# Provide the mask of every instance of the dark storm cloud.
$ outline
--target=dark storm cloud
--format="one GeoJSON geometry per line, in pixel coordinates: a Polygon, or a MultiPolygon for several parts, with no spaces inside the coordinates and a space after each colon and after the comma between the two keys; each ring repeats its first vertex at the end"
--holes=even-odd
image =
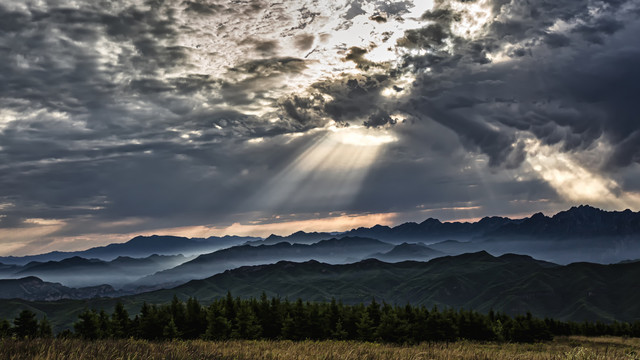
{"type": "Polygon", "coordinates": [[[332,99],[324,104],[323,112],[336,121],[347,121],[359,118],[365,118],[369,116],[380,109],[379,105],[383,105],[386,101],[381,94],[382,89],[387,85],[390,78],[388,75],[377,74],[375,75],[353,76],[346,76],[342,79],[319,82],[312,86],[319,92],[330,96],[332,99]]]}
{"type": "Polygon", "coordinates": [[[592,19],[587,23],[583,23],[577,26],[573,31],[573,32],[581,34],[585,39],[593,43],[603,44],[605,36],[614,34],[616,32],[624,28],[624,24],[613,17],[600,17],[602,18],[592,19]]]}
{"type": "Polygon", "coordinates": [[[185,5],[184,12],[191,12],[199,14],[208,15],[212,15],[226,8],[223,5],[206,1],[199,0],[197,1],[184,1],[183,4],[185,5]]]}
{"type": "Polygon", "coordinates": [[[229,70],[229,79],[220,81],[223,98],[229,103],[235,105],[245,105],[254,103],[258,99],[263,99],[268,96],[267,93],[273,90],[274,81],[283,75],[299,73],[305,69],[306,65],[304,60],[295,58],[270,58],[266,59],[256,60],[241,64],[229,70]],[[232,79],[236,74],[244,77],[236,81],[232,79]]]}
{"type": "Polygon", "coordinates": [[[376,66],[372,61],[366,59],[364,56],[367,52],[367,50],[359,47],[351,47],[348,52],[344,59],[346,61],[353,61],[357,66],[357,68],[367,71],[371,66],[376,66]]]}
{"type": "Polygon", "coordinates": [[[392,118],[388,113],[380,109],[379,111],[369,116],[368,120],[364,121],[363,125],[368,128],[382,127],[388,124],[391,125],[395,125],[397,122],[397,120],[392,118]]]}
{"type": "Polygon", "coordinates": [[[569,37],[565,35],[557,33],[549,33],[545,35],[544,40],[545,44],[552,48],[557,48],[564,47],[570,45],[571,41],[569,37]]]}
{"type": "Polygon", "coordinates": [[[585,149],[602,137],[615,147],[609,166],[626,166],[637,160],[637,149],[629,139],[640,130],[632,94],[637,94],[640,78],[635,64],[640,60],[639,47],[633,39],[639,28],[638,20],[624,7],[637,8],[635,2],[619,1],[592,4],[599,9],[593,12],[584,2],[494,2],[495,21],[485,25],[474,39],[456,36],[450,29],[466,15],[453,10],[448,1],[440,1],[435,9],[424,14],[423,19],[431,23],[420,29],[407,32],[397,45],[408,48],[430,49],[427,55],[406,57],[405,65],[420,70],[430,66],[432,72],[420,75],[414,87],[413,97],[409,107],[456,131],[464,142],[472,143],[489,156],[494,166],[508,159],[523,159],[522,154],[510,153],[522,148],[516,144],[514,131],[528,131],[547,144],[561,144],[566,152],[585,149]],[[514,50],[502,51],[513,60],[495,64],[489,56],[509,46],[517,46],[514,50]],[[570,25],[570,30],[547,30],[559,20],[570,25]]]}
{"type": "MultiPolygon", "coordinates": [[[[572,153],[591,149],[602,139],[612,148],[603,168],[620,172],[626,187],[639,188],[636,180],[624,171],[640,161],[640,126],[637,115],[640,58],[638,4],[633,1],[594,2],[538,0],[528,2],[497,0],[490,2],[493,19],[473,34],[456,35],[454,27],[469,15],[454,10],[453,1],[437,1],[435,8],[422,16],[423,27],[407,31],[397,44],[379,43],[333,49],[346,64],[355,63],[359,73],[337,73],[293,92],[285,86],[323,60],[307,55],[332,35],[308,30],[322,17],[304,6],[286,7],[287,3],[208,1],[93,2],[88,0],[71,9],[66,2],[44,1],[45,6],[0,1],[0,136],[0,216],[0,228],[31,227],[30,218],[63,219],[68,223],[55,234],[70,235],[102,231],[99,224],[135,218],[142,222],[108,227],[111,232],[232,221],[233,214],[254,210],[245,199],[321,140],[318,134],[302,132],[325,126],[329,118],[340,125],[361,124],[373,131],[392,130],[399,140],[379,155],[363,183],[359,195],[346,211],[403,211],[422,202],[444,207],[448,202],[483,206],[483,214],[517,211],[517,206],[500,205],[518,197],[533,202],[559,198],[543,180],[514,180],[503,168],[516,172],[526,156],[522,133],[572,153]],[[374,62],[367,57],[377,47],[397,47],[401,65],[374,62]],[[260,34],[245,34],[237,24],[251,21],[261,13],[260,34]],[[225,57],[224,50],[241,52],[233,64],[206,62],[225,57]],[[181,41],[206,26],[206,36],[192,41],[181,41]],[[208,43],[212,38],[232,45],[222,50],[208,43]],[[291,21],[286,29],[269,32],[271,25],[291,21]],[[408,73],[416,79],[408,83],[398,83],[408,73]],[[296,50],[293,56],[280,54],[288,47],[296,50]],[[476,153],[486,154],[486,161],[477,162],[476,153]]],[[[412,1],[357,1],[347,2],[335,29],[349,29],[357,15],[378,27],[400,21],[412,6],[412,1]]]]}
{"type": "MultiPolygon", "coordinates": [[[[456,140],[458,134],[437,122],[421,120],[408,127],[395,127],[400,140],[385,149],[385,153],[373,166],[354,204],[354,210],[359,211],[384,212],[389,211],[419,211],[424,208],[480,206],[463,217],[471,218],[485,216],[489,213],[494,214],[503,214],[540,209],[546,200],[558,198],[553,189],[543,180],[514,181],[500,172],[486,172],[486,163],[469,162],[469,152],[459,146],[456,140]],[[526,207],[511,200],[518,199],[531,204],[526,207]]],[[[409,219],[421,221],[438,213],[422,213],[409,219]]]]}
{"type": "MultiPolygon", "coordinates": [[[[459,115],[454,111],[444,111],[428,99],[423,97],[415,102],[413,106],[417,111],[423,114],[427,114],[432,119],[449,128],[461,137],[462,143],[473,148],[477,146],[483,153],[487,154],[490,160],[489,165],[494,166],[505,163],[509,158],[518,159],[522,159],[521,155],[517,154],[511,155],[515,151],[522,151],[521,146],[514,146],[515,138],[513,135],[506,132],[502,132],[491,128],[482,120],[475,120],[467,116],[459,115]]],[[[508,164],[511,166],[520,164],[508,164]]]]}
{"type": "MultiPolygon", "coordinates": [[[[45,10],[33,6],[27,11],[14,11],[0,5],[0,50],[3,60],[0,64],[0,106],[16,113],[16,120],[0,126],[0,204],[8,203],[0,227],[33,226],[23,220],[30,218],[74,219],[88,231],[101,220],[115,220],[131,216],[144,218],[177,216],[191,223],[209,220],[212,215],[222,219],[228,210],[220,208],[218,204],[239,202],[245,191],[257,179],[237,177],[244,169],[269,164],[260,154],[246,154],[243,143],[247,138],[281,134],[291,129],[231,110],[218,109],[214,106],[222,100],[211,98],[215,90],[223,90],[223,100],[233,104],[249,103],[245,94],[253,92],[258,100],[279,75],[301,72],[305,67],[304,61],[292,58],[263,59],[245,63],[231,69],[229,73],[249,75],[245,80],[233,80],[232,76],[222,81],[207,74],[164,77],[165,71],[188,67],[186,60],[190,49],[176,45],[179,30],[175,24],[175,10],[162,5],[114,7],[88,2],[76,9],[50,7],[45,10]],[[208,109],[201,106],[202,101],[212,105],[208,109]]],[[[222,8],[199,2],[184,2],[185,11],[204,13],[222,8]]]]}

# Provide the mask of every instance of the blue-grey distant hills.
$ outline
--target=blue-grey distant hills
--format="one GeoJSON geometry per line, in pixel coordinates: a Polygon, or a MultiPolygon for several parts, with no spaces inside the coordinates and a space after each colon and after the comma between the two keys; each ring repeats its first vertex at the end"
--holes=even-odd
{"type": "Polygon", "coordinates": [[[273,234],[264,239],[248,242],[247,244],[256,246],[261,245],[274,245],[282,242],[286,242],[300,244],[312,244],[322,240],[326,240],[338,236],[346,236],[345,233],[339,232],[310,232],[299,231],[287,236],[282,236],[273,234]]]}
{"type": "Polygon", "coordinates": [[[85,287],[106,284],[119,288],[144,276],[177,266],[190,259],[181,255],[153,255],[145,258],[119,257],[110,261],[105,261],[97,259],[87,259],[76,256],[58,261],[36,262],[31,262],[23,266],[15,265],[0,270],[0,278],[19,278],[29,276],[35,276],[45,281],[58,283],[72,287],[85,287]]]}
{"type": "MultiPolygon", "coordinates": [[[[134,284],[141,285],[171,284],[182,283],[194,279],[201,279],[224,271],[242,266],[275,263],[282,260],[293,261],[301,261],[316,260],[336,264],[354,262],[368,257],[372,254],[392,250],[394,246],[376,239],[357,237],[343,237],[339,239],[334,238],[311,244],[293,244],[286,242],[282,242],[272,245],[260,245],[256,246],[246,245],[233,247],[202,255],[171,269],[165,270],[139,280],[134,284]]],[[[428,260],[434,256],[429,256],[421,260],[428,260]]]]}
{"type": "Polygon", "coordinates": [[[479,240],[512,237],[527,237],[542,240],[563,240],[581,238],[606,237],[610,238],[615,237],[623,238],[640,236],[640,212],[624,211],[606,211],[586,205],[582,205],[558,213],[550,217],[540,213],[535,214],[530,217],[521,219],[512,219],[504,217],[486,217],[474,223],[464,222],[441,222],[436,219],[430,218],[420,223],[406,223],[393,227],[377,225],[371,228],[360,228],[349,231],[343,234],[350,236],[364,236],[397,243],[411,240],[427,243],[453,239],[458,241],[479,240]]]}
{"type": "Polygon", "coordinates": [[[511,221],[484,233],[483,237],[490,237],[501,238],[515,236],[526,236],[537,239],[558,240],[581,238],[637,238],[640,234],[640,212],[634,212],[630,210],[620,211],[605,211],[589,206],[574,207],[569,210],[560,212],[550,217],[541,213],[537,213],[528,218],[516,221],[511,221]]]}
{"type": "MultiPolygon", "coordinates": [[[[326,237],[342,237],[349,236],[373,238],[393,244],[410,243],[424,243],[432,249],[448,254],[456,254],[484,250],[494,254],[515,253],[527,254],[542,259],[565,264],[578,261],[588,261],[602,263],[611,263],[640,258],[640,212],[624,211],[606,211],[585,205],[581,205],[558,213],[553,216],[546,216],[540,213],[521,219],[512,219],[504,217],[486,217],[476,222],[442,222],[436,219],[430,218],[420,223],[409,222],[393,227],[378,225],[368,228],[358,228],[337,235],[325,233],[326,237]]],[[[306,234],[302,232],[297,232],[288,237],[278,237],[278,241],[298,242],[301,238],[305,243],[309,237],[316,239],[322,238],[323,233],[306,234]]]]}
{"type": "Polygon", "coordinates": [[[315,260],[332,264],[352,263],[369,258],[375,258],[388,262],[399,262],[407,260],[425,261],[436,257],[482,251],[497,255],[508,253],[526,254],[545,261],[561,264],[583,261],[599,263],[616,263],[640,258],[640,213],[629,211],[605,211],[589,206],[578,206],[549,217],[539,213],[523,219],[511,219],[504,217],[486,217],[477,222],[443,222],[431,218],[419,223],[406,223],[393,227],[377,225],[370,228],[360,228],[340,233],[296,232],[288,236],[273,235],[265,239],[250,237],[225,236],[204,239],[169,236],[139,236],[127,242],[73,252],[56,252],[33,256],[0,258],[0,278],[16,278],[30,276],[72,287],[85,287],[106,284],[135,293],[161,287],[173,286],[194,279],[200,279],[241,266],[276,263],[281,260],[296,261],[315,260]]]}
{"type": "Polygon", "coordinates": [[[174,255],[181,254],[187,256],[196,255],[252,241],[260,240],[261,238],[232,236],[201,238],[191,238],[172,236],[154,236],[138,236],[124,243],[116,243],[105,246],[91,248],[87,250],[70,252],[62,252],[56,251],[44,254],[18,257],[10,256],[0,257],[0,263],[23,265],[33,261],[41,262],[58,261],[73,257],[92,258],[109,261],[121,256],[137,258],[147,257],[155,254],[160,255],[174,255]]]}
{"type": "Polygon", "coordinates": [[[376,253],[369,256],[369,258],[373,258],[387,262],[400,262],[410,260],[423,261],[446,255],[445,253],[431,248],[421,243],[410,244],[406,242],[396,246],[387,252],[381,253],[376,253]]]}

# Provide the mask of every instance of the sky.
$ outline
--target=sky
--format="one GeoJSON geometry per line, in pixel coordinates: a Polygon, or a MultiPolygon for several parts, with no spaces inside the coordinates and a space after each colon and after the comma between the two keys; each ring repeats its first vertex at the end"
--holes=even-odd
{"type": "Polygon", "coordinates": [[[550,214],[581,203],[611,210],[640,210],[640,41],[640,1],[511,0],[285,0],[281,1],[245,0],[0,0],[0,255],[23,255],[55,250],[77,250],[127,240],[136,235],[165,234],[200,237],[230,234],[260,236],[306,231],[340,231],[363,226],[429,219],[470,221],[489,215],[520,217],[540,211],[550,214]]]}

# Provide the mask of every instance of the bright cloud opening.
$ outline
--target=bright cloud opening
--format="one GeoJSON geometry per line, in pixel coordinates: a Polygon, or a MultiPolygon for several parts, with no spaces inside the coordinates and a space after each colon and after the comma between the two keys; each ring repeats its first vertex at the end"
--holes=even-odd
{"type": "Polygon", "coordinates": [[[249,203],[258,204],[260,209],[285,209],[310,203],[334,209],[342,209],[350,204],[360,190],[363,181],[383,149],[389,144],[398,140],[389,130],[368,129],[361,126],[337,127],[334,122],[330,122],[329,126],[322,130],[322,135],[316,135],[316,140],[310,145],[293,161],[269,181],[265,185],[249,203]]]}
{"type": "Polygon", "coordinates": [[[623,208],[640,209],[640,194],[632,192],[624,192],[616,181],[606,177],[604,173],[595,172],[581,164],[568,153],[559,151],[555,147],[541,144],[540,140],[528,139],[526,148],[528,155],[526,160],[536,174],[547,182],[562,197],[573,202],[593,204],[604,207],[618,209],[623,208]]]}

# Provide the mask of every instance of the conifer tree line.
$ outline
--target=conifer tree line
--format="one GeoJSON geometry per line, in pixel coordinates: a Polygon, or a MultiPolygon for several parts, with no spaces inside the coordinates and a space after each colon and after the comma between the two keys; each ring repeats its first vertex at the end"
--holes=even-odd
{"type": "MultiPolygon", "coordinates": [[[[170,304],[160,305],[143,304],[140,312],[132,318],[121,303],[117,303],[113,312],[109,315],[104,311],[88,310],[82,311],[72,329],[60,332],[57,337],[73,337],[91,340],[132,338],[152,340],[191,339],[224,340],[232,339],[345,340],[374,341],[398,343],[417,343],[425,341],[454,341],[460,339],[487,341],[531,342],[549,340],[555,335],[576,335],[599,336],[604,335],[640,337],[640,320],[632,324],[619,322],[607,323],[578,323],[536,318],[529,314],[513,317],[491,311],[487,314],[481,314],[475,311],[431,308],[421,306],[394,306],[384,303],[380,304],[373,300],[370,304],[346,305],[334,300],[328,303],[293,302],[276,298],[269,299],[264,293],[260,299],[239,299],[228,294],[225,298],[213,301],[209,306],[203,306],[195,299],[191,298],[184,302],[175,297],[170,304]]],[[[46,318],[38,320],[33,312],[24,309],[13,321],[13,326],[6,320],[0,322],[0,337],[32,338],[52,336],[51,326],[46,318]]]]}

